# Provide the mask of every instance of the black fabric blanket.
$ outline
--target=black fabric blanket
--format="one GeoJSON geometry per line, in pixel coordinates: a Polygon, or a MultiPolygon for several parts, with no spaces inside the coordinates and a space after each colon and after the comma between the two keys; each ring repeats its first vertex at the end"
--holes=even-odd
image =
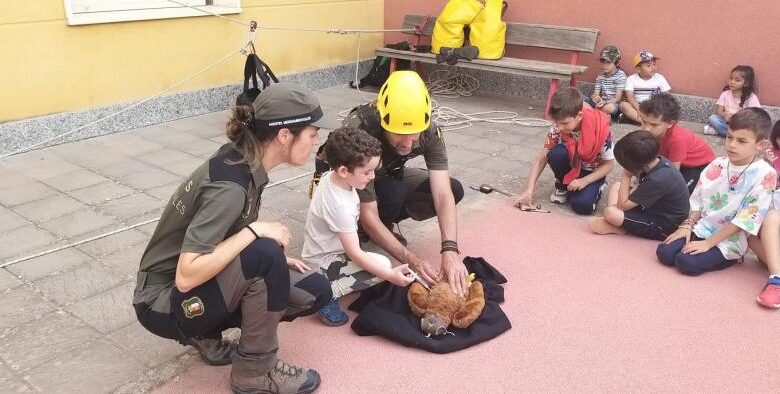
{"type": "Polygon", "coordinates": [[[450,331],[456,335],[446,334],[442,336],[427,338],[420,327],[420,318],[414,315],[409,308],[407,298],[408,287],[401,288],[385,282],[363,291],[358,299],[350,305],[349,309],[360,313],[350,327],[360,336],[379,335],[407,346],[421,348],[434,353],[447,353],[457,351],[491,339],[510,329],[512,325],[498,304],[504,302],[504,294],[502,284],[506,283],[506,278],[482,258],[465,257],[464,262],[468,271],[475,274],[477,280],[481,282],[485,289],[486,305],[478,319],[469,327],[465,329],[450,327],[450,331]]]}

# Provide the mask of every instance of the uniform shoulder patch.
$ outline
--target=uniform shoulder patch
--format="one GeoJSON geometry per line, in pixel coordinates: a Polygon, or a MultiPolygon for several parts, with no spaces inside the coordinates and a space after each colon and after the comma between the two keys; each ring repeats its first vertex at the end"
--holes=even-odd
{"type": "Polygon", "coordinates": [[[191,319],[203,315],[205,312],[205,306],[202,301],[198,296],[194,296],[185,300],[181,304],[185,317],[191,319]]]}

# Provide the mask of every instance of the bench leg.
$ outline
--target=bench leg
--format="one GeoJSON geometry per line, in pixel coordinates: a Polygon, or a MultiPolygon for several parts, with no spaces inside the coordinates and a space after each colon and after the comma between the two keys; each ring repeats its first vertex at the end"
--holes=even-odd
{"type": "Polygon", "coordinates": [[[549,86],[547,100],[545,110],[545,119],[549,120],[550,118],[551,120],[549,109],[550,111],[550,106],[551,100],[554,94],[556,93],[559,81],[556,79],[552,79],[549,86]]]}
{"type": "Polygon", "coordinates": [[[397,64],[395,63],[397,62],[396,58],[391,58],[390,63],[390,67],[389,69],[390,73],[396,71],[397,64]]]}
{"type": "MultiPolygon", "coordinates": [[[[571,59],[570,64],[575,65],[577,64],[578,60],[578,52],[573,52],[571,55],[571,59]]],[[[571,76],[570,82],[570,86],[574,88],[576,88],[576,73],[571,76]]]]}

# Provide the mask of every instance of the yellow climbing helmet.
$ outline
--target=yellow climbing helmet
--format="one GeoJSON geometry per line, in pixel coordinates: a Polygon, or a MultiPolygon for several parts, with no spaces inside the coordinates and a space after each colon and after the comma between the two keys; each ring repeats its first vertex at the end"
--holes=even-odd
{"type": "Polygon", "coordinates": [[[396,71],[391,74],[380,90],[378,97],[377,106],[380,116],[380,123],[383,129],[391,133],[404,135],[421,133],[430,127],[432,106],[427,87],[419,75],[413,71],[396,71]]]}

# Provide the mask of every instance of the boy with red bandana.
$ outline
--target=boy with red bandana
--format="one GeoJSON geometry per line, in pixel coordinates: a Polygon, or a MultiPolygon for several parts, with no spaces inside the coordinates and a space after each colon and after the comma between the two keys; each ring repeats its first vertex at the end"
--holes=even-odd
{"type": "Polygon", "coordinates": [[[525,190],[521,192],[515,201],[516,206],[532,205],[532,198],[535,186],[545,166],[549,164],[555,175],[556,180],[555,189],[550,197],[551,202],[562,204],[569,202],[574,212],[583,215],[592,214],[605,186],[605,178],[614,166],[614,158],[609,116],[601,111],[587,108],[583,109],[583,102],[580,94],[575,88],[560,89],[551,99],[550,110],[554,123],[546,137],[543,148],[532,166],[525,190]]]}

